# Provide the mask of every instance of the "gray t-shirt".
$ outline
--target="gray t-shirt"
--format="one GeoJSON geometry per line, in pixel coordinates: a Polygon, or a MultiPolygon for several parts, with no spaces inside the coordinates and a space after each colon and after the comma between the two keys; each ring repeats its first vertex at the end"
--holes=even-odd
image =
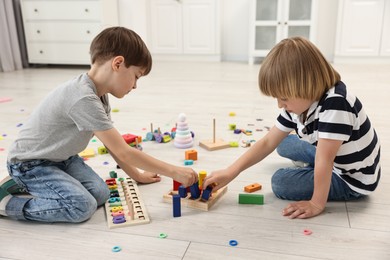
{"type": "Polygon", "coordinates": [[[109,100],[107,93],[99,98],[94,84],[87,74],[88,73],[84,73],[79,76],[59,86],[50,93],[33,112],[30,117],[21,130],[18,137],[15,142],[11,145],[8,156],[8,161],[12,163],[37,159],[44,159],[58,162],[66,160],[71,156],[75,155],[84,150],[93,136],[93,131],[102,131],[112,129],[113,125],[111,121],[109,100]]]}

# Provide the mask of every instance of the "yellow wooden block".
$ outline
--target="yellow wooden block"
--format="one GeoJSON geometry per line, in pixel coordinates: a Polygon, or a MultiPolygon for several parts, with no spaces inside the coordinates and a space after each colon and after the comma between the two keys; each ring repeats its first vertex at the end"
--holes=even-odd
{"type": "Polygon", "coordinates": [[[203,189],[203,181],[206,176],[207,176],[207,172],[205,171],[200,171],[199,174],[199,179],[198,177],[199,187],[201,189],[203,189]]]}
{"type": "Polygon", "coordinates": [[[95,156],[95,152],[93,148],[86,148],[85,150],[79,153],[79,157],[80,156],[84,158],[94,157],[95,156]]]}

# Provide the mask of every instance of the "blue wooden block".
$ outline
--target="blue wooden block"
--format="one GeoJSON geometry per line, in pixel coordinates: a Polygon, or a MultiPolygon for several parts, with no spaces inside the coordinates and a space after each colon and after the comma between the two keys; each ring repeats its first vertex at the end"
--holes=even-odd
{"type": "Polygon", "coordinates": [[[180,195],[176,194],[174,194],[173,196],[172,194],[173,210],[173,217],[180,217],[181,215],[181,200],[180,195]]]}
{"type": "Polygon", "coordinates": [[[190,187],[191,199],[197,199],[201,196],[200,195],[199,183],[197,182],[195,183],[191,186],[190,187]]]}
{"type": "Polygon", "coordinates": [[[181,185],[180,185],[178,189],[178,192],[181,198],[186,198],[187,196],[187,191],[186,187],[185,187],[181,185]]]}
{"type": "Polygon", "coordinates": [[[204,191],[203,189],[201,200],[204,201],[208,201],[210,197],[213,187],[209,185],[209,187],[208,185],[204,191]]]}

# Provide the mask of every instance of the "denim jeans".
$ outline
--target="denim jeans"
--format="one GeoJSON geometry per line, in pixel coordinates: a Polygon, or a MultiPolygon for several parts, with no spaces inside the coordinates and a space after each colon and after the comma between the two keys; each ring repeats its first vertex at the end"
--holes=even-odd
{"type": "Polygon", "coordinates": [[[6,206],[6,214],[12,218],[45,222],[71,222],[75,223],[82,222],[90,218],[96,210],[98,206],[102,205],[109,199],[109,190],[106,184],[89,166],[84,163],[83,159],[77,155],[61,162],[55,162],[44,160],[35,160],[11,164],[7,164],[9,173],[16,183],[27,190],[33,196],[30,198],[13,196],[6,206]]]}
{"type": "MultiPolygon", "coordinates": [[[[289,135],[277,146],[277,151],[279,155],[294,161],[300,161],[305,163],[309,166],[303,167],[299,167],[283,168],[276,171],[272,177],[271,183],[273,192],[277,197],[282,199],[299,201],[300,200],[310,200],[313,194],[314,188],[314,170],[316,147],[305,141],[300,140],[298,136],[294,135],[289,135]]],[[[333,172],[332,174],[330,190],[328,196],[328,201],[341,201],[354,200],[366,196],[352,190],[338,175],[333,172]]]]}

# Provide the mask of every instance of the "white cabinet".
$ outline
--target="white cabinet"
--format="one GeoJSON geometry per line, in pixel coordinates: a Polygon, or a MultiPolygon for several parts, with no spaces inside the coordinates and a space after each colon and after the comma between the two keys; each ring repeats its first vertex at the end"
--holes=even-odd
{"type": "Polygon", "coordinates": [[[336,43],[336,53],[335,60],[336,62],[345,61],[350,58],[355,61],[357,57],[362,59],[373,58],[390,57],[390,1],[386,0],[341,0],[339,7],[338,29],[336,43]]]}
{"type": "Polygon", "coordinates": [[[220,59],[220,33],[219,10],[219,5],[218,0],[150,0],[150,44],[151,52],[154,57],[163,56],[167,57],[190,56],[194,59],[197,57],[216,59],[220,59]]]}
{"type": "Polygon", "coordinates": [[[21,0],[21,6],[28,56],[29,63],[60,64],[90,64],[89,46],[92,40],[104,27],[118,25],[117,5],[116,1],[100,0],[86,0],[82,1],[72,0],[21,0]]]}
{"type": "Polygon", "coordinates": [[[314,25],[316,18],[317,0],[252,0],[251,7],[250,25],[249,54],[249,63],[253,65],[255,57],[265,57],[274,46],[283,39],[295,36],[302,36],[314,42],[315,34],[314,25]]]}

